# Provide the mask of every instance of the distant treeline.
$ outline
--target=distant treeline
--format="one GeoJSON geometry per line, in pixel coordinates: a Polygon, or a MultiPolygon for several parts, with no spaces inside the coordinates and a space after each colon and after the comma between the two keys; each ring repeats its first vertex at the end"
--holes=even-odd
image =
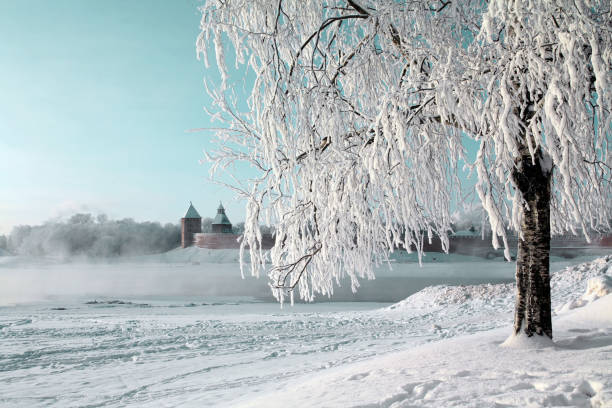
{"type": "MultiPolygon", "coordinates": [[[[35,226],[25,225],[15,227],[8,236],[0,235],[0,255],[6,252],[18,255],[39,256],[72,256],[111,257],[127,255],[140,255],[165,252],[180,246],[180,225],[168,223],[162,226],[159,222],[137,222],[130,218],[119,220],[109,220],[107,216],[103,214],[95,216],[88,213],[74,215],[65,221],[49,221],[42,225],[35,226]]],[[[212,232],[212,218],[202,218],[202,232],[212,232]]],[[[233,226],[233,233],[242,234],[244,230],[244,223],[239,223],[233,226]]],[[[262,232],[269,233],[269,228],[262,227],[262,232]]]]}
{"type": "Polygon", "coordinates": [[[23,225],[15,227],[8,236],[0,236],[0,249],[4,249],[13,254],[35,256],[73,256],[110,257],[126,255],[137,255],[164,252],[180,246],[180,226],[168,223],[162,226],[159,222],[137,222],[132,219],[110,220],[104,215],[93,216],[92,214],[75,214],[66,221],[50,221],[38,226],[23,225]]]}

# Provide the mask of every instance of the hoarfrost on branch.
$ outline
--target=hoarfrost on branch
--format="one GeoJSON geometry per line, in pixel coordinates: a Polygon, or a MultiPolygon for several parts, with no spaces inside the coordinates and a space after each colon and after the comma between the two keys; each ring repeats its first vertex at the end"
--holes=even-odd
{"type": "Polygon", "coordinates": [[[206,84],[227,127],[217,132],[220,148],[210,156],[218,170],[238,161],[250,163],[259,176],[235,187],[248,199],[243,248],[250,247],[252,274],[259,275],[268,261],[259,247],[261,220],[276,226],[276,244],[270,253],[269,282],[280,300],[297,288],[302,299],[312,300],[316,294],[329,295],[345,275],[356,290],[360,278],[373,278],[373,266],[386,261],[390,252],[402,247],[422,252],[423,242],[441,236],[443,248],[448,248],[447,234],[451,229],[451,204],[460,190],[460,167],[464,164],[477,176],[476,190],[491,223],[494,247],[507,246],[508,230],[519,231],[524,202],[511,176],[523,148],[554,173],[550,223],[554,232],[585,232],[610,227],[611,132],[611,13],[609,0],[458,1],[334,0],[330,1],[210,0],[203,7],[198,50],[207,62],[213,48],[222,84],[206,84]],[[236,55],[235,67],[246,74],[239,81],[229,75],[224,55],[236,55]],[[480,144],[475,160],[469,160],[463,144],[468,137],[480,144]],[[244,86],[249,94],[247,112],[233,89],[244,86]]]}

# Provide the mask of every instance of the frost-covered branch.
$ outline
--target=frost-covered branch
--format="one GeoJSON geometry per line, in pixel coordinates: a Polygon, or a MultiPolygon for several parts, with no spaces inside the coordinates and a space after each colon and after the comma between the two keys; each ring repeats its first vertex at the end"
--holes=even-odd
{"type": "Polygon", "coordinates": [[[552,172],[551,225],[553,232],[573,231],[579,233],[609,228],[612,220],[610,174],[612,44],[610,4],[606,1],[589,0],[533,1],[528,4],[504,1],[350,0],[284,2],[229,0],[223,2],[209,1],[202,7],[202,32],[198,45],[204,60],[212,49],[222,80],[221,86],[207,86],[217,105],[216,117],[227,122],[228,131],[217,131],[220,150],[211,156],[216,170],[247,161],[258,174],[241,190],[248,200],[244,245],[257,252],[260,221],[276,226],[276,244],[267,257],[260,251],[251,255],[251,273],[265,272],[267,260],[272,262],[270,276],[281,300],[286,284],[276,285],[279,270],[304,299],[333,293],[333,285],[347,276],[355,289],[360,279],[373,277],[373,266],[385,262],[392,250],[416,248],[420,255],[423,242],[438,237],[446,249],[451,228],[451,203],[461,200],[459,169],[465,164],[476,176],[475,188],[491,225],[493,244],[506,246],[509,230],[519,231],[526,206],[515,172],[529,160],[552,172]],[[225,50],[232,48],[236,55],[236,66],[254,74],[244,76],[249,93],[247,112],[241,112],[227,73],[225,50]],[[476,158],[468,158],[464,146],[468,138],[481,144],[476,158]]]}

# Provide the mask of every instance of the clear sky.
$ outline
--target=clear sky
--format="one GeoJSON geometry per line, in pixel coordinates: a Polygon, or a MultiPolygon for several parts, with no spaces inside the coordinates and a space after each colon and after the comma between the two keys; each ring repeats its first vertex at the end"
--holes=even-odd
{"type": "Polygon", "coordinates": [[[46,220],[79,212],[106,213],[112,218],[130,217],[140,221],[176,222],[186,212],[190,199],[202,216],[214,216],[219,200],[223,201],[232,222],[243,221],[243,204],[235,199],[234,193],[208,181],[208,166],[199,164],[203,149],[210,148],[210,132],[189,133],[189,129],[211,126],[203,107],[210,103],[202,84],[205,70],[202,62],[196,59],[195,45],[200,17],[195,0],[1,0],[0,5],[0,162],[0,234],[7,233],[17,224],[37,224],[46,220]]]}

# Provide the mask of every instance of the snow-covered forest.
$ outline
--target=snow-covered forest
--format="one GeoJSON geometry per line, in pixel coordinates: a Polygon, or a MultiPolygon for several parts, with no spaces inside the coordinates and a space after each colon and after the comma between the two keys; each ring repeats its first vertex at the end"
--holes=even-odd
{"type": "Polygon", "coordinates": [[[163,225],[157,222],[137,222],[132,219],[111,220],[103,214],[95,216],[87,213],[73,215],[66,220],[49,221],[41,225],[33,226],[26,225],[15,227],[9,235],[0,241],[11,254],[33,256],[69,256],[80,255],[94,257],[111,257],[125,255],[134,255],[164,252],[180,246],[180,226],[170,223],[163,225]]]}
{"type": "MultiPolygon", "coordinates": [[[[15,227],[8,235],[0,235],[0,253],[30,256],[53,256],[57,257],[84,256],[100,258],[149,254],[165,252],[180,247],[180,225],[169,223],[163,224],[153,221],[137,222],[130,218],[118,220],[111,220],[104,214],[95,215],[87,213],[74,215],[64,220],[52,220],[39,225],[23,225],[15,227]]],[[[202,233],[212,233],[212,218],[206,217],[202,219],[202,233]]],[[[234,234],[242,234],[244,230],[244,222],[238,222],[231,227],[234,234]]],[[[270,233],[270,227],[261,226],[263,233],[270,233]]]]}

